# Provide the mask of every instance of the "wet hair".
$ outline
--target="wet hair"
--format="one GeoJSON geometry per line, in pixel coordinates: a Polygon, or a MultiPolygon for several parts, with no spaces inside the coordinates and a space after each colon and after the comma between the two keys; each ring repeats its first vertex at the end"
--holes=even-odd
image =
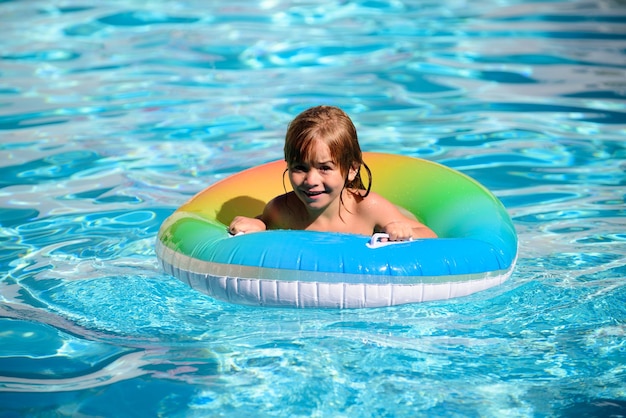
{"type": "Polygon", "coordinates": [[[321,141],[328,146],[331,154],[335,160],[333,162],[338,165],[342,174],[345,178],[344,187],[365,191],[364,198],[369,194],[372,182],[372,176],[369,167],[363,162],[361,149],[358,140],[356,128],[347,114],[341,109],[331,106],[317,106],[308,109],[299,114],[289,125],[286,135],[284,149],[285,161],[290,165],[313,159],[315,141],[321,141]],[[366,188],[361,176],[361,167],[365,169],[370,179],[366,188]],[[356,168],[357,173],[353,181],[349,181],[348,177],[351,168],[356,168]]]}

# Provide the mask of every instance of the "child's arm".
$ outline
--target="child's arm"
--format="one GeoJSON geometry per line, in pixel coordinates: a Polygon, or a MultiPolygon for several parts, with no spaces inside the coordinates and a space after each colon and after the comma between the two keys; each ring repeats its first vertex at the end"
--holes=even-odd
{"type": "Polygon", "coordinates": [[[436,238],[437,236],[431,229],[417,221],[405,218],[404,220],[400,219],[400,220],[391,221],[382,228],[381,227],[381,232],[387,233],[389,236],[389,240],[394,241],[403,241],[416,238],[436,238]]]}
{"type": "Polygon", "coordinates": [[[229,232],[234,235],[238,233],[245,233],[263,231],[270,229],[276,229],[278,225],[282,225],[276,220],[281,218],[282,210],[281,210],[284,200],[284,194],[271,200],[265,207],[262,214],[253,218],[242,216],[236,216],[231,223],[229,227],[229,232]]]}
{"type": "Polygon", "coordinates": [[[367,202],[368,210],[375,221],[376,227],[376,232],[383,232],[389,235],[389,241],[401,241],[420,238],[437,238],[436,233],[426,226],[415,219],[407,216],[396,206],[381,196],[372,192],[371,194],[362,201],[367,202]]]}

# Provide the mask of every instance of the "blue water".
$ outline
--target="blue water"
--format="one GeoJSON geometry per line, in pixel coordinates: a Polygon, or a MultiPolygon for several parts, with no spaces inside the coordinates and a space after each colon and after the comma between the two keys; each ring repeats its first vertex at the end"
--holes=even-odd
{"type": "Polygon", "coordinates": [[[626,416],[626,146],[626,3],[617,0],[529,1],[280,1],[99,1],[0,1],[0,416],[190,416],[380,417],[626,416]],[[506,284],[469,297],[440,302],[367,310],[302,310],[251,308],[214,301],[160,271],[153,246],[160,223],[189,197],[222,177],[280,157],[286,124],[302,109],[319,104],[340,105],[355,119],[364,149],[429,158],[471,175],[499,196],[512,216],[520,238],[519,266],[506,284]]]}

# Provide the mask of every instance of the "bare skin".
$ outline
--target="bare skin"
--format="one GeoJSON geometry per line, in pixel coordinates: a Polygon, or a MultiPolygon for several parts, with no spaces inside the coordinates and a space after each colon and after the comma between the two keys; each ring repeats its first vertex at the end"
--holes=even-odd
{"type": "MultiPolygon", "coordinates": [[[[345,188],[345,175],[333,160],[328,147],[321,140],[316,145],[313,161],[301,162],[288,167],[289,178],[294,191],[278,196],[268,203],[262,215],[255,218],[236,216],[228,228],[232,234],[260,231],[268,229],[285,229],[348,233],[370,235],[375,232],[388,233],[390,241],[401,241],[419,238],[435,238],[436,234],[431,229],[414,219],[409,218],[393,204],[381,196],[372,192],[364,198],[361,191],[345,188]]],[[[354,180],[358,167],[349,169],[348,180],[354,180]]]]}

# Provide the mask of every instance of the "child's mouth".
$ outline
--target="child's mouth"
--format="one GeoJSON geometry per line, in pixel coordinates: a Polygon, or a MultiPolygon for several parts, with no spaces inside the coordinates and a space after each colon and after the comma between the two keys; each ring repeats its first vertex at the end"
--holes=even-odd
{"type": "Polygon", "coordinates": [[[321,191],[305,191],[303,192],[306,196],[311,197],[315,197],[320,195],[324,193],[321,191]]]}

